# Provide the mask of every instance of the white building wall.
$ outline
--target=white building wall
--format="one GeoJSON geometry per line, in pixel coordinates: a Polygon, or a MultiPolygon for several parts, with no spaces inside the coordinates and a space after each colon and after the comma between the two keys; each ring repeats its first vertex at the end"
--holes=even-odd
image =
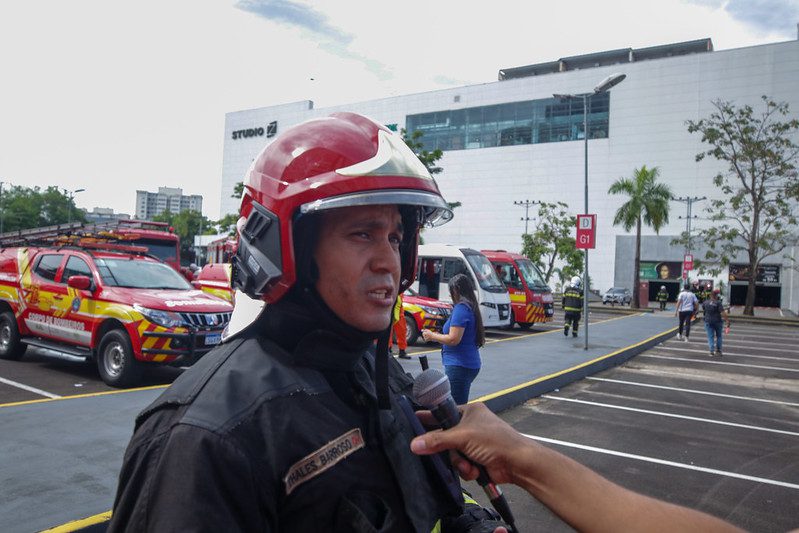
{"type": "MultiPolygon", "coordinates": [[[[551,97],[552,93],[576,93],[589,91],[600,81],[614,72],[627,73],[627,80],[610,90],[609,138],[589,140],[589,211],[598,215],[597,249],[591,253],[589,265],[594,287],[604,290],[614,282],[615,235],[625,233],[623,229],[612,226],[613,215],[625,198],[608,196],[609,185],[620,177],[631,177],[634,169],[643,165],[660,167],[662,180],[671,186],[675,196],[720,196],[711,179],[721,168],[713,159],[695,163],[695,155],[703,149],[700,136],[688,134],[685,122],[706,117],[714,110],[711,101],[719,98],[759,108],[761,94],[789,103],[794,117],[799,113],[799,41],[635,62],[503,81],[318,109],[307,101],[226,114],[220,215],[237,211],[239,201],[230,197],[236,182],[242,181],[252,160],[270,139],[260,136],[233,140],[232,132],[278,121],[278,133],[305,120],[347,110],[365,114],[382,123],[405,126],[405,115],[551,97]]],[[[584,169],[583,140],[562,142],[447,151],[439,164],[445,171],[436,178],[446,199],[462,202],[453,221],[439,228],[425,230],[424,238],[427,243],[447,243],[478,248],[520,249],[524,223],[524,208],[512,205],[515,200],[565,201],[575,214],[583,211],[584,169]]],[[[669,223],[660,234],[678,234],[685,229],[685,205],[674,202],[669,223]]],[[[694,214],[701,215],[702,204],[694,204],[694,214]]],[[[697,219],[692,225],[697,229],[704,223],[697,219]]],[[[655,233],[647,227],[643,234],[655,233]]]]}

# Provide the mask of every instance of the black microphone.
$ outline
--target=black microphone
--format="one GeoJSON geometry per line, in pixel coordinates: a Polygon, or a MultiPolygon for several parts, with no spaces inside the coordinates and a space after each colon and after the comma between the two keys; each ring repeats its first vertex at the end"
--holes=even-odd
{"type": "MultiPolygon", "coordinates": [[[[460,422],[461,416],[460,412],[452,397],[450,384],[446,375],[437,369],[426,369],[416,377],[413,388],[413,395],[418,403],[431,411],[444,429],[452,428],[460,422]]],[[[474,462],[463,454],[458,452],[463,457],[478,468],[479,473],[477,481],[486,493],[492,505],[512,531],[516,531],[515,522],[509,506],[499,486],[493,483],[486,471],[484,466],[474,462]]]]}

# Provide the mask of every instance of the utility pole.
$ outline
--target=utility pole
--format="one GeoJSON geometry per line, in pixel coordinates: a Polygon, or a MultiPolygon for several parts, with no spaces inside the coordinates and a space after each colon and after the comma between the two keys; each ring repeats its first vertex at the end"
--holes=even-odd
{"type": "Polygon", "coordinates": [[[0,233],[1,235],[4,231],[3,226],[5,206],[4,205],[2,195],[2,188],[5,183],[6,185],[6,182],[0,181],[0,233]]]}
{"type": "Polygon", "coordinates": [[[531,219],[529,217],[529,208],[539,202],[527,200],[522,201],[513,201],[514,205],[523,206],[525,209],[525,216],[521,220],[525,222],[525,234],[528,234],[528,223],[531,219]]]}
{"type": "Polygon", "coordinates": [[[692,251],[691,220],[698,217],[692,214],[692,205],[696,202],[705,200],[708,198],[704,197],[673,197],[672,200],[687,204],[686,205],[687,210],[686,217],[679,217],[680,219],[685,218],[686,220],[686,232],[688,237],[687,242],[687,248],[686,253],[690,253],[692,251]]]}

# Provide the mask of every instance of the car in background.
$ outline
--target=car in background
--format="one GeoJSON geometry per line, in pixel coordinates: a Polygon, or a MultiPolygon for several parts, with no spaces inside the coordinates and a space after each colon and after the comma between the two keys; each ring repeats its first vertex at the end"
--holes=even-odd
{"type": "Polygon", "coordinates": [[[418,295],[419,294],[409,288],[403,294],[403,311],[405,315],[407,327],[406,340],[409,345],[415,344],[419,337],[421,329],[428,329],[435,332],[440,332],[444,324],[451,314],[453,306],[435,299],[418,295]]]}
{"type": "Polygon", "coordinates": [[[617,304],[626,305],[630,304],[632,297],[630,289],[619,287],[615,287],[608,290],[604,295],[602,299],[603,306],[609,303],[613,305],[617,304]]]}

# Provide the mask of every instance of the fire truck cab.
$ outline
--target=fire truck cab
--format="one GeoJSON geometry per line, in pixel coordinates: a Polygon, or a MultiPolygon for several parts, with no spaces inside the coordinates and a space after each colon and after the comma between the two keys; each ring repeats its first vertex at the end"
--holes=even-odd
{"type": "Polygon", "coordinates": [[[487,257],[494,267],[497,274],[506,286],[510,297],[512,309],[512,320],[519,325],[521,329],[527,329],[536,323],[549,322],[553,320],[554,311],[553,298],[550,287],[546,284],[540,271],[528,258],[520,254],[508,252],[504,250],[482,250],[483,254],[487,257]]]}

